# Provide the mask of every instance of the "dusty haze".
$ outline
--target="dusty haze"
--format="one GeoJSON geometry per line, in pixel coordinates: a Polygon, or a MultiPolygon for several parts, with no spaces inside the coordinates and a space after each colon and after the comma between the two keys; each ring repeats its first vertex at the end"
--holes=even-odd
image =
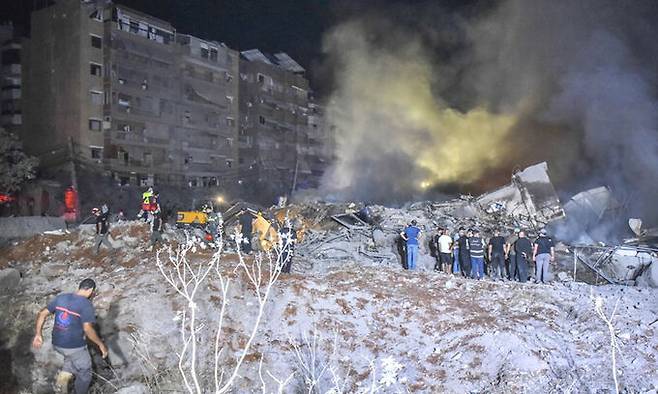
{"type": "Polygon", "coordinates": [[[478,192],[508,179],[514,168],[547,159],[560,191],[566,195],[588,187],[607,184],[632,208],[630,213],[657,222],[653,199],[658,191],[658,107],[656,79],[658,52],[656,20],[658,5],[650,1],[533,1],[509,0],[474,15],[451,14],[434,5],[412,9],[402,6],[353,17],[337,26],[325,36],[324,48],[334,68],[336,87],[329,101],[330,120],[338,127],[338,160],[325,177],[324,190],[334,196],[384,202],[396,202],[425,197],[427,193],[453,190],[478,192]]]}

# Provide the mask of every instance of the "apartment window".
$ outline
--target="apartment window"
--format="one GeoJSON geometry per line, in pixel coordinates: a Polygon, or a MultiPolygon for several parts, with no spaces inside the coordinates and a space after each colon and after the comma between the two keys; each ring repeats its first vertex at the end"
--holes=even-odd
{"type": "Polygon", "coordinates": [[[234,97],[232,96],[226,96],[226,100],[230,103],[233,103],[234,99],[234,97]]]}
{"type": "Polygon", "coordinates": [[[207,45],[205,44],[200,44],[200,49],[201,57],[207,59],[209,58],[209,49],[207,45]]]}
{"type": "Polygon", "coordinates": [[[104,101],[104,97],[103,92],[97,91],[90,91],[90,100],[92,104],[97,105],[102,105],[104,101]]]}
{"type": "Polygon", "coordinates": [[[235,122],[234,118],[228,117],[227,116],[226,121],[227,126],[231,127],[235,126],[235,122]]]}
{"type": "Polygon", "coordinates": [[[102,148],[100,147],[90,147],[91,158],[94,159],[101,159],[102,157],[102,148]]]}
{"type": "Polygon", "coordinates": [[[98,119],[89,119],[89,130],[94,131],[101,131],[102,125],[102,121],[98,119]]]}
{"type": "Polygon", "coordinates": [[[231,160],[226,160],[226,165],[228,168],[232,168],[233,161],[231,160]]]}
{"type": "Polygon", "coordinates": [[[130,107],[132,98],[131,96],[119,93],[118,98],[118,104],[121,106],[126,107],[130,107]]]}
{"type": "Polygon", "coordinates": [[[234,146],[233,145],[233,138],[226,138],[227,145],[230,147],[234,146]]]}
{"type": "Polygon", "coordinates": [[[102,75],[102,67],[100,64],[94,63],[90,63],[90,74],[94,76],[101,77],[102,75]]]}
{"type": "Polygon", "coordinates": [[[138,34],[140,30],[139,27],[139,23],[134,21],[130,21],[129,26],[129,31],[132,33],[138,34]]]}
{"type": "Polygon", "coordinates": [[[96,10],[90,14],[90,18],[99,21],[103,21],[103,11],[101,10],[96,10]]]}
{"type": "Polygon", "coordinates": [[[102,38],[98,36],[94,35],[92,35],[90,36],[91,42],[91,46],[94,48],[102,49],[102,38]]]}
{"type": "Polygon", "coordinates": [[[266,120],[265,117],[261,116],[259,116],[259,123],[263,125],[266,124],[266,120]]]}
{"type": "Polygon", "coordinates": [[[210,48],[210,60],[215,61],[215,63],[218,59],[218,50],[213,48],[210,48]]]}
{"type": "Polygon", "coordinates": [[[257,76],[257,81],[262,84],[265,83],[265,77],[264,75],[259,73],[257,76]]]}

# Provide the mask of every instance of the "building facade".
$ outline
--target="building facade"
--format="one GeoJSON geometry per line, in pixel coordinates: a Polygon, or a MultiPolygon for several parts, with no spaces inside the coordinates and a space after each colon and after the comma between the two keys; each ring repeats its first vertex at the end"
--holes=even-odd
{"type": "Polygon", "coordinates": [[[0,127],[12,132],[18,133],[22,124],[22,76],[21,53],[21,41],[14,36],[14,29],[12,24],[4,24],[0,26],[0,127]]]}
{"type": "Polygon", "coordinates": [[[256,49],[241,52],[240,71],[240,110],[239,151],[240,179],[247,193],[255,191],[261,194],[280,196],[289,195],[301,187],[311,187],[316,185],[324,162],[323,151],[318,147],[323,141],[317,137],[323,129],[316,127],[319,122],[316,116],[314,125],[313,109],[309,84],[304,75],[305,70],[285,53],[268,55],[256,49]]]}
{"type": "Polygon", "coordinates": [[[219,43],[206,41],[187,35],[179,35],[170,23],[119,5],[65,0],[32,13],[31,37],[26,44],[26,99],[30,104],[26,109],[24,136],[29,153],[49,156],[54,152],[68,152],[55,157],[73,156],[90,167],[110,175],[119,183],[143,186],[158,184],[193,187],[214,187],[236,182],[238,98],[238,53],[219,43]]]}
{"type": "Polygon", "coordinates": [[[315,186],[326,164],[325,140],[326,128],[322,126],[320,107],[313,105],[304,69],[284,52],[269,56],[257,50],[238,52],[221,43],[179,33],[170,23],[132,9],[106,1],[61,0],[33,12],[30,38],[23,41],[22,71],[22,136],[28,153],[39,157],[44,168],[71,162],[112,178],[115,184],[138,186],[165,185],[177,187],[230,190],[243,198],[288,195],[296,189],[315,186]]]}

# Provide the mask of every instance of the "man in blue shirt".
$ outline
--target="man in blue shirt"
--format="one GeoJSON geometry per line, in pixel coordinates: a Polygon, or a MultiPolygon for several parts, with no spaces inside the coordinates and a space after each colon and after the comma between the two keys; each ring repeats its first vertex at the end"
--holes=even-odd
{"type": "Polygon", "coordinates": [[[92,378],[91,363],[91,358],[86,346],[85,338],[97,345],[103,358],[106,358],[108,353],[107,348],[98,336],[93,326],[96,321],[94,308],[90,300],[94,294],[96,285],[92,279],[84,279],[75,293],[66,293],[58,295],[43,309],[38,313],[33,347],[39,349],[43,343],[42,330],[46,317],[50,314],[54,314],[55,318],[52,334],[52,343],[55,350],[64,356],[64,364],[62,372],[58,373],[56,385],[66,393],[70,379],[75,375],[75,381],[74,385],[76,394],[82,394],[87,393],[92,378]]]}
{"type": "Polygon", "coordinates": [[[421,233],[421,229],[417,225],[417,220],[412,220],[410,225],[406,227],[402,233],[399,235],[405,240],[407,248],[407,259],[408,269],[411,270],[415,269],[416,263],[418,259],[419,245],[419,238],[421,233]]]}

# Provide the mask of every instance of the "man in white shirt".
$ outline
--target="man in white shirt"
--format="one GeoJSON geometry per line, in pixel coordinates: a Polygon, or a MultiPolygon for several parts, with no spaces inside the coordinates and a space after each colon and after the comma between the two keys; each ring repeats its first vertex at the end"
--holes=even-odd
{"type": "Polygon", "coordinates": [[[438,242],[439,265],[438,270],[447,273],[451,271],[452,244],[453,242],[451,238],[447,229],[442,229],[441,234],[438,239],[437,244],[438,242]]]}

